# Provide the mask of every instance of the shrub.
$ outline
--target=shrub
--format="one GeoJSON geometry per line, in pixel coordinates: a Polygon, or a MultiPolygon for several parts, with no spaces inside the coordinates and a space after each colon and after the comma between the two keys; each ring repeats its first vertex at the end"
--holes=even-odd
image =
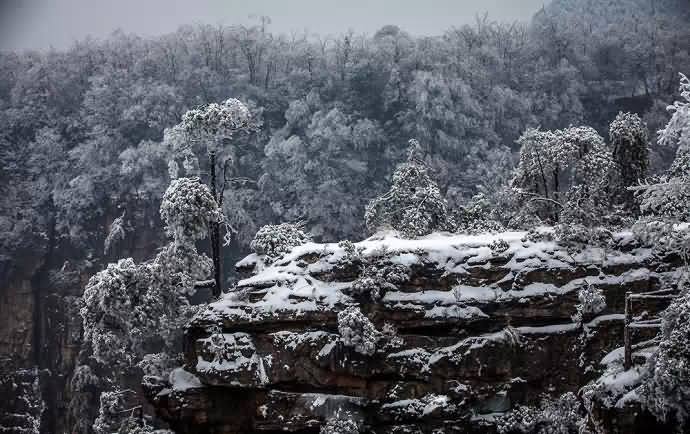
{"type": "Polygon", "coordinates": [[[663,313],[661,337],[657,352],[648,360],[647,367],[648,372],[642,390],[643,404],[654,414],[663,421],[672,421],[682,426],[687,426],[690,420],[690,293],[686,287],[684,294],[673,301],[667,310],[663,313]]]}
{"type": "Polygon", "coordinates": [[[311,237],[303,231],[303,226],[300,224],[283,223],[278,225],[267,225],[262,227],[256,234],[250,246],[257,254],[263,255],[271,262],[290,252],[294,247],[299,246],[311,241],[311,237]]]}
{"type": "Polygon", "coordinates": [[[207,186],[201,183],[200,178],[179,178],[173,180],[163,196],[160,208],[160,215],[166,226],[166,232],[178,243],[192,243],[197,240],[205,238],[208,234],[208,223],[221,221],[222,214],[216,202],[207,186]]]}
{"type": "Polygon", "coordinates": [[[582,407],[575,394],[569,392],[556,399],[547,396],[543,398],[538,409],[524,406],[519,406],[497,419],[498,432],[502,434],[512,434],[516,433],[525,434],[576,434],[584,432],[585,417],[582,407]]]}
{"type": "Polygon", "coordinates": [[[576,306],[577,311],[572,317],[573,321],[577,322],[581,322],[584,318],[598,314],[606,308],[606,299],[603,293],[604,292],[588,283],[585,287],[579,290],[578,295],[579,302],[576,306]]]}
{"type": "Polygon", "coordinates": [[[454,213],[454,221],[456,225],[456,230],[460,232],[473,233],[483,233],[500,231],[504,229],[500,223],[492,218],[491,213],[491,205],[488,199],[484,194],[481,193],[474,196],[469,202],[454,213]]]}
{"type": "Polygon", "coordinates": [[[350,289],[350,294],[356,297],[368,297],[374,301],[381,300],[387,291],[392,291],[397,290],[397,285],[408,280],[407,270],[404,266],[400,265],[383,262],[376,262],[367,265],[358,279],[354,281],[350,289]]]}
{"type": "Polygon", "coordinates": [[[371,355],[375,354],[377,341],[382,337],[381,333],[377,330],[371,322],[361,311],[358,307],[354,306],[346,309],[338,313],[338,329],[343,342],[346,346],[353,347],[355,351],[365,355],[371,355]]]}
{"type": "MultiPolygon", "coordinates": [[[[452,230],[454,225],[448,213],[447,205],[438,186],[431,178],[426,167],[411,155],[407,163],[400,165],[394,172],[392,185],[389,191],[383,195],[371,201],[366,207],[365,220],[367,228],[372,232],[384,227],[389,227],[398,231],[405,237],[412,238],[427,235],[434,231],[441,230],[452,230]]],[[[416,141],[411,141],[411,147],[415,147],[416,141]]]]}

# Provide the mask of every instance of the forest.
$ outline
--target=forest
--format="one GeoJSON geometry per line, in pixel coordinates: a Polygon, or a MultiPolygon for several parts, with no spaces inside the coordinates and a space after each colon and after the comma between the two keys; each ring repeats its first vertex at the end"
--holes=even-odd
{"type": "MultiPolygon", "coordinates": [[[[625,315],[626,346],[629,322],[660,332],[649,339],[650,356],[617,367],[616,375],[636,374],[635,381],[616,391],[637,402],[647,418],[632,431],[596,422],[595,402],[605,401],[608,371],[583,373],[582,388],[547,397],[527,395],[501,411],[471,409],[472,415],[498,414],[490,428],[449,428],[446,422],[470,417],[445,414],[430,422],[426,417],[457,398],[443,388],[418,397],[422,422],[378,421],[366,409],[322,416],[322,423],[290,429],[298,433],[417,432],[585,433],[642,432],[651,426],[690,431],[690,371],[687,264],[690,248],[690,4],[686,0],[553,0],[526,22],[497,23],[488,14],[433,36],[414,36],[391,24],[370,35],[349,32],[335,36],[273,33],[270,17],[259,17],[253,26],[189,25],[162,36],[144,37],[117,31],[104,40],[84,39],[65,50],[0,51],[0,388],[12,397],[0,407],[0,433],[278,432],[282,428],[253,421],[252,430],[216,424],[191,428],[149,392],[166,387],[176,392],[223,386],[228,363],[257,376],[258,334],[265,322],[237,314],[230,307],[291,312],[287,318],[270,317],[278,328],[310,309],[290,308],[292,298],[316,299],[314,311],[333,311],[332,319],[308,319],[285,328],[285,333],[326,323],[340,345],[362,357],[391,356],[390,348],[415,349],[417,335],[472,338],[473,326],[401,325],[375,309],[424,285],[441,288],[454,275],[454,309],[474,310],[480,288],[505,289],[504,303],[525,299],[508,292],[542,285],[533,295],[551,300],[573,294],[574,317],[559,318],[584,328],[603,316],[625,315]],[[468,285],[449,261],[468,261],[438,246],[444,242],[453,247],[486,242],[485,250],[496,257],[537,254],[546,268],[519,282],[521,269],[505,258],[514,281],[508,290],[492,277],[468,285]],[[600,270],[600,280],[623,287],[620,304],[579,275],[560,285],[556,259],[600,270]],[[404,255],[414,255],[444,271],[426,282],[404,255]],[[308,286],[309,295],[282,294],[285,285],[285,273],[308,286]],[[638,291],[619,273],[643,272],[651,283],[638,291]],[[641,317],[628,317],[630,300],[655,300],[641,317]],[[270,284],[276,284],[269,308],[255,300],[270,284]],[[598,263],[587,253],[595,248],[607,253],[598,263]],[[188,370],[191,353],[199,357],[195,375],[188,370]],[[549,284],[563,291],[545,296],[549,284]]],[[[544,318],[523,323],[515,313],[500,327],[512,343],[535,327],[554,326],[544,318]]],[[[298,393],[297,381],[276,381],[276,389],[298,393]]],[[[359,394],[328,383],[319,393],[359,394]]],[[[268,390],[275,372],[250,388],[268,390]]],[[[500,332],[491,324],[482,336],[500,332]]],[[[433,307],[451,309],[438,299],[433,307]]]]}

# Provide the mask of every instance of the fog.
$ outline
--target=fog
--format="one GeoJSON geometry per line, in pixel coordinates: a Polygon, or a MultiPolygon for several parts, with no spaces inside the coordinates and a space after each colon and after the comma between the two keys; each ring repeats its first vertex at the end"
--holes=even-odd
{"type": "Polygon", "coordinates": [[[323,35],[343,33],[351,29],[358,33],[372,33],[385,24],[395,24],[415,35],[428,35],[439,34],[450,27],[472,22],[478,14],[488,13],[491,18],[500,21],[528,20],[545,0],[435,0],[422,2],[409,0],[389,1],[351,0],[347,2],[332,0],[255,0],[250,2],[235,0],[201,0],[197,1],[163,0],[121,0],[116,2],[101,0],[12,0],[3,3],[0,12],[0,49],[28,49],[67,48],[75,41],[86,37],[105,38],[116,29],[145,36],[154,36],[173,31],[182,24],[202,23],[231,25],[251,23],[258,16],[270,16],[272,30],[279,33],[302,32],[306,30],[323,35]]]}

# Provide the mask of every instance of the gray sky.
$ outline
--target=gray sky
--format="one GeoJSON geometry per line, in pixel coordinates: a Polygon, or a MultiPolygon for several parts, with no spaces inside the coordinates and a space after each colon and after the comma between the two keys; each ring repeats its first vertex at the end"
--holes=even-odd
{"type": "Polygon", "coordinates": [[[239,24],[252,22],[248,16],[268,15],[272,20],[271,29],[280,33],[308,30],[322,35],[343,33],[351,28],[358,33],[372,33],[385,24],[395,24],[414,35],[435,35],[450,27],[473,21],[476,14],[487,12],[492,19],[500,21],[527,20],[548,0],[311,0],[37,0],[0,0],[0,48],[17,49],[67,48],[75,41],[89,35],[98,38],[106,37],[117,28],[144,36],[157,35],[173,31],[180,25],[197,23],[220,24],[239,24]]]}

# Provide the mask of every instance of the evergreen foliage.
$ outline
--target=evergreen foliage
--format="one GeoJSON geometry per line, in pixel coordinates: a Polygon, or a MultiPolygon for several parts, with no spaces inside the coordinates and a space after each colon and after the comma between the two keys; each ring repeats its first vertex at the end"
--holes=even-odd
{"type": "Polygon", "coordinates": [[[293,224],[287,223],[276,225],[267,225],[262,227],[256,234],[250,245],[251,248],[259,255],[265,256],[268,262],[273,262],[285,254],[289,253],[293,248],[311,241],[311,236],[304,232],[302,223],[293,224]]]}
{"type": "MultiPolygon", "coordinates": [[[[367,228],[373,232],[379,229],[388,227],[398,231],[405,237],[412,238],[426,235],[434,231],[452,230],[454,225],[448,211],[446,202],[442,195],[438,186],[431,178],[428,173],[428,169],[418,160],[413,150],[407,162],[399,166],[394,173],[390,190],[383,195],[373,200],[367,205],[365,217],[367,228]]],[[[410,140],[410,148],[414,150],[418,145],[417,140],[410,140]]]]}
{"type": "Polygon", "coordinates": [[[626,187],[636,185],[648,175],[649,163],[648,128],[637,114],[620,112],[608,128],[613,159],[617,166],[618,200],[624,203],[628,209],[633,210],[637,209],[633,194],[626,187]]]}

